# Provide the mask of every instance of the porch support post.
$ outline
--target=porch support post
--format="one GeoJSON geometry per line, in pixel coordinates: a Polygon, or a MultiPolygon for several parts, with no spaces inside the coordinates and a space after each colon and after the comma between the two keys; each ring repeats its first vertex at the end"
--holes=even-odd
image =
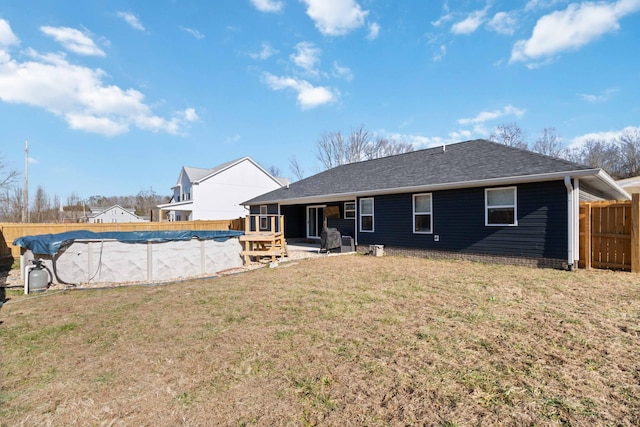
{"type": "Polygon", "coordinates": [[[571,271],[575,270],[574,259],[574,233],[575,229],[574,224],[574,200],[573,202],[574,194],[574,190],[570,176],[565,176],[564,181],[567,191],[567,227],[568,231],[567,236],[567,268],[571,271]]]}
{"type": "Polygon", "coordinates": [[[591,214],[592,212],[591,207],[591,203],[586,203],[583,205],[585,210],[584,221],[583,250],[584,252],[585,269],[591,269],[592,257],[592,247],[591,243],[592,241],[591,214]]]}

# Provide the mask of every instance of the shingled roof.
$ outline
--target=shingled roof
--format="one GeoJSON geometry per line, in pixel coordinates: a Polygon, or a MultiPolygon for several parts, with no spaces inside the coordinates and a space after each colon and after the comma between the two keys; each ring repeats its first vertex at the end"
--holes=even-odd
{"type": "Polygon", "coordinates": [[[343,165],[322,172],[294,183],[289,186],[259,196],[244,203],[250,205],[272,203],[290,204],[329,201],[342,198],[413,191],[424,191],[541,181],[560,180],[567,176],[580,178],[581,188],[604,198],[629,199],[628,194],[617,185],[613,179],[600,169],[595,169],[567,161],[485,140],[472,140],[463,142],[376,159],[343,165]]]}

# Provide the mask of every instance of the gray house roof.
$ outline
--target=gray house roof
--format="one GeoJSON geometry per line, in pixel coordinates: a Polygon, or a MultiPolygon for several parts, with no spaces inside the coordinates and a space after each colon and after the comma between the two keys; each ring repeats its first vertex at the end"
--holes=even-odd
{"type": "Polygon", "coordinates": [[[274,203],[286,204],[317,203],[371,195],[498,185],[506,185],[529,182],[561,180],[566,176],[580,179],[580,189],[606,199],[630,199],[629,195],[604,171],[559,159],[485,140],[474,140],[335,167],[282,188],[259,196],[243,203],[247,205],[274,203]]]}
{"type": "Polygon", "coordinates": [[[189,167],[185,166],[184,170],[186,174],[189,179],[189,181],[194,182],[198,181],[203,178],[212,173],[212,169],[197,168],[193,167],[189,167]]]}
{"type": "MultiPolygon", "coordinates": [[[[251,158],[247,156],[243,157],[220,164],[212,168],[208,169],[184,166],[183,169],[188,178],[191,183],[199,183],[229,168],[246,160],[252,163],[275,181],[282,186],[288,185],[289,180],[285,178],[274,177],[251,158]]],[[[177,187],[181,184],[181,180],[179,176],[177,183],[173,188],[177,187]]]]}

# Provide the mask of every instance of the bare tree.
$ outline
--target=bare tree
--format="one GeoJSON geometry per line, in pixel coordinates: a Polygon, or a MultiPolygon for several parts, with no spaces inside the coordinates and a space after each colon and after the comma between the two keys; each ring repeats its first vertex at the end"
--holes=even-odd
{"type": "Polygon", "coordinates": [[[549,128],[544,128],[532,148],[532,151],[554,157],[562,157],[565,150],[554,126],[549,128]]]}
{"type": "Polygon", "coordinates": [[[600,168],[604,170],[614,178],[620,179],[620,153],[619,146],[613,143],[609,143],[601,139],[589,139],[579,148],[567,152],[565,156],[568,160],[595,168],[600,168]]]}
{"type": "Polygon", "coordinates": [[[148,216],[153,217],[154,221],[158,217],[159,211],[157,207],[159,205],[168,202],[167,198],[161,196],[155,193],[155,191],[151,187],[147,190],[141,190],[135,197],[135,204],[131,204],[127,205],[130,207],[134,206],[136,214],[140,216],[148,216]]]}
{"type": "Polygon", "coordinates": [[[281,176],[281,172],[279,168],[277,166],[273,165],[272,165],[268,168],[268,172],[274,177],[279,177],[281,176]]]}
{"type": "Polygon", "coordinates": [[[326,170],[346,163],[345,158],[345,141],[340,131],[334,132],[324,133],[320,139],[316,143],[316,158],[321,161],[326,170]]]}
{"type": "Polygon", "coordinates": [[[22,189],[21,187],[16,186],[14,187],[6,187],[0,191],[0,221],[5,222],[20,222],[22,217],[23,204],[22,189]]]}
{"type": "Polygon", "coordinates": [[[345,148],[345,163],[352,163],[364,160],[366,156],[367,147],[371,145],[372,136],[362,125],[358,129],[352,130],[348,138],[347,146],[345,148]]]}
{"type": "Polygon", "coordinates": [[[15,181],[18,175],[18,171],[9,169],[2,156],[0,156],[0,189],[4,189],[12,185],[15,181]]]}
{"type": "Polygon", "coordinates": [[[630,129],[630,128],[623,131],[621,135],[615,140],[619,148],[619,158],[620,162],[619,169],[619,174],[621,178],[633,177],[640,175],[640,128],[630,129]]]}
{"type": "Polygon", "coordinates": [[[383,157],[414,151],[414,148],[412,144],[402,141],[392,140],[382,137],[378,137],[375,141],[369,144],[364,157],[368,160],[383,157]]]}
{"type": "Polygon", "coordinates": [[[294,176],[297,180],[300,180],[304,178],[304,170],[300,164],[295,156],[292,156],[289,160],[289,169],[294,176]]]}
{"type": "Polygon", "coordinates": [[[31,212],[31,222],[40,223],[47,222],[49,219],[49,212],[51,208],[50,201],[49,197],[41,186],[38,186],[35,193],[34,200],[31,212]]]}
{"type": "Polygon", "coordinates": [[[528,144],[525,137],[524,131],[515,123],[507,123],[498,125],[494,131],[489,137],[490,140],[496,142],[512,147],[524,149],[528,149],[528,144]]]}
{"type": "Polygon", "coordinates": [[[344,164],[367,160],[413,151],[414,147],[408,143],[379,137],[374,140],[371,134],[362,126],[359,129],[352,130],[346,141],[340,132],[325,133],[317,142],[316,147],[316,156],[323,164],[326,170],[344,164]]]}
{"type": "Polygon", "coordinates": [[[66,206],[73,207],[81,206],[82,201],[81,200],[79,196],[76,192],[72,192],[67,198],[66,206]]]}

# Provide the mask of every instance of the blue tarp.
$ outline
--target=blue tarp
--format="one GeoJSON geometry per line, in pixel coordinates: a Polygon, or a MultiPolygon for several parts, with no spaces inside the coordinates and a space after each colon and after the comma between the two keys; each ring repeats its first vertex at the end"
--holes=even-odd
{"type": "Polygon", "coordinates": [[[148,231],[126,232],[93,232],[85,230],[79,230],[55,234],[47,234],[32,236],[25,236],[17,238],[13,243],[14,246],[19,246],[30,250],[35,254],[43,254],[54,255],[59,251],[61,246],[65,244],[69,244],[76,240],[92,240],[96,241],[109,240],[115,240],[125,243],[140,243],[153,242],[155,243],[173,241],[185,241],[194,238],[201,240],[213,240],[221,242],[233,237],[237,237],[244,234],[244,232],[232,230],[198,231],[148,231]]]}

